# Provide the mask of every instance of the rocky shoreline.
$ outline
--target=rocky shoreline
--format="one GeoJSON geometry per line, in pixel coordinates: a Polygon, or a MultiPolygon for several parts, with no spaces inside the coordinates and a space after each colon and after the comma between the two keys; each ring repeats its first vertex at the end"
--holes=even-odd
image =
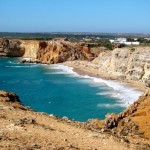
{"type": "Polygon", "coordinates": [[[149,111],[149,91],[150,91],[149,87],[145,86],[145,84],[141,82],[128,79],[123,79],[109,74],[102,69],[101,68],[99,65],[91,63],[92,62],[82,61],[70,61],[68,62],[62,63],[67,66],[73,67],[75,71],[82,75],[86,75],[93,76],[98,78],[99,77],[108,80],[114,80],[127,83],[130,86],[132,86],[138,90],[142,91],[144,94],[136,101],[125,110],[119,114],[110,114],[106,115],[105,124],[105,128],[108,129],[112,129],[111,131],[116,134],[118,135],[117,132],[119,131],[120,136],[122,133],[126,136],[124,137],[128,137],[131,135],[136,136],[134,135],[138,134],[141,136],[139,137],[143,137],[149,140],[150,139],[150,135],[149,131],[150,124],[148,123],[147,123],[150,118],[149,111]],[[132,131],[132,129],[130,130],[129,128],[131,127],[136,128],[136,131],[132,131]],[[145,128],[148,129],[148,130],[145,130],[145,128]],[[141,119],[141,120],[139,119],[140,117],[141,119]]]}
{"type": "Polygon", "coordinates": [[[85,123],[70,120],[66,117],[60,118],[53,115],[49,115],[44,113],[35,112],[28,107],[23,106],[20,101],[16,94],[3,91],[0,91],[0,148],[3,149],[86,149],[115,150],[140,149],[150,149],[150,144],[149,139],[143,138],[143,132],[140,131],[138,124],[134,122],[134,117],[137,112],[138,106],[142,107],[142,103],[146,101],[147,96],[141,98],[138,102],[131,106],[131,108],[124,112],[119,115],[121,123],[119,121],[118,127],[111,129],[105,126],[109,120],[114,121],[116,116],[114,113],[114,118],[110,117],[111,116],[107,117],[106,122],[95,119],[89,120],[85,123]]]}
{"type": "Polygon", "coordinates": [[[18,56],[30,58],[28,62],[44,63],[49,64],[66,62],[63,65],[71,66],[78,72],[82,74],[86,73],[109,80],[117,80],[125,82],[132,86],[136,87],[145,93],[142,97],[120,114],[107,114],[105,120],[89,119],[88,122],[84,123],[68,120],[68,118],[59,118],[55,116],[36,112],[22,105],[18,97],[14,94],[8,92],[0,91],[0,116],[1,120],[0,127],[0,148],[3,149],[108,149],[114,150],[125,149],[150,149],[150,104],[150,98],[149,89],[150,75],[148,54],[150,54],[150,48],[146,47],[141,50],[137,48],[132,51],[129,49],[116,49],[113,51],[100,51],[98,57],[89,49],[87,47],[68,42],[54,42],[42,41],[44,42],[28,40],[24,41],[19,40],[19,43],[13,40],[11,41],[6,41],[0,40],[0,50],[3,56],[17,57],[18,56]]]}

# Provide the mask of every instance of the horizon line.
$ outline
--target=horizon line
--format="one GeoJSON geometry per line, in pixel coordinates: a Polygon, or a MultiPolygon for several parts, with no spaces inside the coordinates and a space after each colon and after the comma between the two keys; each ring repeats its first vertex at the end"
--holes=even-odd
{"type": "Polygon", "coordinates": [[[81,32],[83,31],[79,32],[75,32],[61,31],[47,32],[37,32],[39,31],[35,32],[18,32],[12,31],[14,32],[6,31],[0,31],[0,33],[26,33],[24,34],[35,33],[46,34],[53,33],[57,34],[57,33],[61,34],[59,33],[75,33],[79,34],[83,33],[98,34],[146,34],[144,35],[149,34],[150,34],[150,33],[136,32],[81,32]]]}

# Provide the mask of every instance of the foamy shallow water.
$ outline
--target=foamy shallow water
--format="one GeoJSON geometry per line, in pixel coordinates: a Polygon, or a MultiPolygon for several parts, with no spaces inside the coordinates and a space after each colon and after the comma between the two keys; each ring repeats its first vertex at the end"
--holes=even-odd
{"type": "Polygon", "coordinates": [[[106,108],[122,106],[120,107],[127,107],[136,101],[143,93],[135,88],[129,86],[125,83],[120,82],[111,80],[107,80],[100,78],[93,77],[86,75],[79,75],[77,72],[73,71],[73,67],[66,66],[61,64],[53,64],[55,65],[50,65],[50,68],[52,68],[60,71],[56,72],[53,72],[53,74],[66,74],[71,75],[74,77],[81,78],[81,81],[79,82],[83,82],[88,84],[92,86],[90,87],[100,87],[100,89],[104,88],[106,89],[107,87],[107,91],[98,93],[96,94],[98,95],[109,96],[107,97],[117,98],[118,100],[118,104],[113,104],[115,105],[109,104],[99,104],[96,106],[101,107],[106,107],[106,108]]]}

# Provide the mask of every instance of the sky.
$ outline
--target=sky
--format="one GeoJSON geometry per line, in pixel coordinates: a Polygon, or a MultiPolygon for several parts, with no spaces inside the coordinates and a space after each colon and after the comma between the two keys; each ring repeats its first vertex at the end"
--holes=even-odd
{"type": "Polygon", "coordinates": [[[112,33],[150,33],[150,0],[0,0],[0,32],[89,32],[112,33]]]}

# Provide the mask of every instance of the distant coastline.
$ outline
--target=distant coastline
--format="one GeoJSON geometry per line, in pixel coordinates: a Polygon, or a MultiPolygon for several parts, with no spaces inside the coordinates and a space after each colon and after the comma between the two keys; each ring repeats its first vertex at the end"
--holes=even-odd
{"type": "Polygon", "coordinates": [[[93,36],[97,36],[101,38],[117,38],[121,37],[132,38],[136,37],[139,38],[148,38],[146,37],[150,38],[150,33],[106,33],[90,32],[0,32],[0,38],[6,38],[15,39],[19,39],[26,40],[24,39],[33,40],[51,40],[52,38],[61,37],[65,37],[72,38],[81,39],[86,36],[92,37],[93,36]]]}

